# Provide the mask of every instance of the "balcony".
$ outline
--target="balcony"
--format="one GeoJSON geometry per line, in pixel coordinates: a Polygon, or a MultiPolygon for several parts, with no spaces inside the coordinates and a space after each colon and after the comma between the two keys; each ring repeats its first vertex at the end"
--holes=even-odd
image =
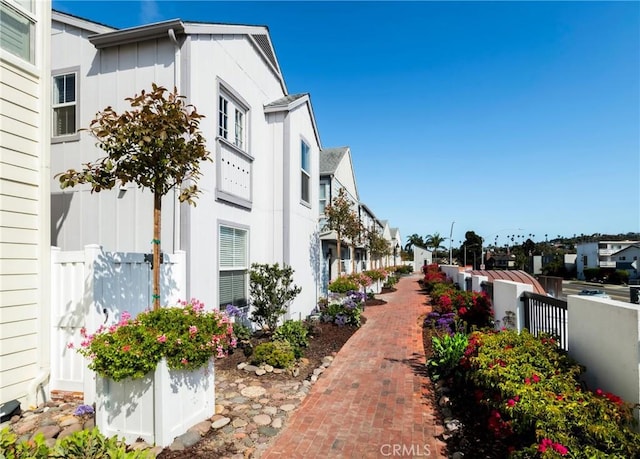
{"type": "Polygon", "coordinates": [[[615,268],[616,266],[616,262],[614,261],[599,261],[599,267],[602,268],[615,268]]]}
{"type": "Polygon", "coordinates": [[[598,249],[598,255],[601,256],[610,256],[616,251],[612,249],[598,249]]]}
{"type": "Polygon", "coordinates": [[[217,198],[225,200],[247,207],[251,207],[251,201],[252,197],[251,188],[251,175],[253,158],[222,139],[218,139],[217,169],[218,177],[217,198]]]}

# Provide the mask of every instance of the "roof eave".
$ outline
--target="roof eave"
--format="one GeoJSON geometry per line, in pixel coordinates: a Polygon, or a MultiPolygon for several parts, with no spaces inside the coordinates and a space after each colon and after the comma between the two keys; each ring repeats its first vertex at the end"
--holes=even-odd
{"type": "Polygon", "coordinates": [[[163,38],[168,38],[169,29],[178,34],[183,34],[185,29],[184,24],[179,18],[173,20],[165,21],[148,25],[120,30],[89,36],[89,41],[98,49],[111,47],[148,40],[163,38]]]}

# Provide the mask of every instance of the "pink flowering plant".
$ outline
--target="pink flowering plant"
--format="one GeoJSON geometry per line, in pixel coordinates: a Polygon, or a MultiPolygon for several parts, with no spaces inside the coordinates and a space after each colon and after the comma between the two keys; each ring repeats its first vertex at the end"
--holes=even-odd
{"type": "Polygon", "coordinates": [[[509,458],[557,458],[561,457],[584,458],[635,458],[640,448],[640,435],[633,430],[634,422],[631,406],[615,395],[599,389],[593,391],[585,389],[581,378],[584,368],[559,349],[554,338],[549,336],[534,337],[525,330],[520,333],[510,330],[498,332],[475,332],[470,336],[468,346],[460,363],[463,373],[460,383],[473,389],[476,402],[483,406],[487,417],[487,425],[493,436],[512,446],[509,458]]]}
{"type": "MultiPolygon", "coordinates": [[[[154,370],[161,359],[166,358],[169,368],[176,369],[195,370],[206,365],[212,357],[223,357],[227,355],[228,349],[236,347],[236,339],[233,333],[233,326],[227,314],[216,310],[205,310],[203,303],[193,299],[189,302],[183,301],[176,306],[145,311],[134,318],[124,311],[119,322],[110,326],[102,326],[93,334],[88,334],[85,328],[81,329],[82,342],[76,351],[90,360],[89,367],[101,376],[118,381],[128,378],[141,378],[154,370]]],[[[74,348],[74,344],[69,344],[68,348],[74,348]]]]}

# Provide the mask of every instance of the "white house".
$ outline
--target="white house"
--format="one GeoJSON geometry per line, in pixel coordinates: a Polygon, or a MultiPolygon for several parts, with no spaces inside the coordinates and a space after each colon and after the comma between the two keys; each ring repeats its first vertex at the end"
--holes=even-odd
{"type": "Polygon", "coordinates": [[[414,272],[421,272],[422,266],[433,264],[433,251],[421,246],[413,244],[413,252],[414,272]]]}
{"type": "Polygon", "coordinates": [[[30,2],[11,0],[0,0],[0,167],[0,404],[16,399],[29,405],[43,401],[37,396],[47,382],[50,362],[48,350],[50,322],[49,308],[50,270],[49,253],[49,146],[50,118],[48,108],[51,94],[49,83],[49,38],[51,5],[49,1],[30,2]]]}
{"type": "Polygon", "coordinates": [[[612,260],[616,262],[616,269],[621,270],[626,270],[629,275],[629,279],[638,279],[640,270],[640,243],[634,243],[618,251],[611,255],[612,260]]]}
{"type": "MultiPolygon", "coordinates": [[[[56,11],[52,13],[52,86],[65,88],[66,92],[54,101],[53,112],[61,121],[54,125],[51,141],[53,174],[78,167],[103,155],[89,135],[76,129],[88,126],[95,113],[111,105],[118,112],[131,108],[124,100],[155,83],[177,91],[206,116],[200,126],[214,161],[205,163],[199,185],[202,191],[195,208],[178,202],[176,194],[164,197],[161,241],[163,252],[186,251],[188,298],[197,297],[207,305],[246,304],[248,295],[248,269],[252,263],[276,263],[290,265],[295,270],[294,281],[303,290],[290,307],[288,318],[305,317],[316,304],[320,272],[320,258],[317,226],[320,141],[309,94],[289,95],[267,28],[260,26],[228,25],[174,20],[117,30],[56,11]]],[[[78,250],[92,242],[112,251],[151,252],[152,202],[150,193],[140,191],[133,185],[92,195],[86,187],[62,190],[52,177],[52,244],[64,250],[78,250]]]]}
{"type": "Polygon", "coordinates": [[[601,240],[603,241],[581,243],[576,246],[577,257],[576,262],[577,274],[579,279],[584,279],[584,268],[606,268],[617,269],[617,262],[613,257],[613,255],[635,244],[639,244],[639,241],[611,241],[601,240]]]}
{"type": "Polygon", "coordinates": [[[401,264],[401,258],[402,240],[399,228],[390,228],[390,232],[391,238],[390,244],[392,256],[391,263],[392,266],[396,266],[401,264]]]}

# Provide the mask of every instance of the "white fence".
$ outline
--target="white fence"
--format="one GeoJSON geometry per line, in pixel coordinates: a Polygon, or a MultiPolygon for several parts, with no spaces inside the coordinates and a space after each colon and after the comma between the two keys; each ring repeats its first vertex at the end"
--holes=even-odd
{"type": "MultiPolygon", "coordinates": [[[[95,395],[95,382],[93,373],[87,369],[87,361],[74,350],[67,347],[71,343],[78,347],[81,341],[80,330],[84,326],[90,334],[102,324],[110,324],[118,321],[122,312],[127,311],[133,316],[148,308],[152,303],[151,267],[142,253],[119,253],[105,252],[99,245],[88,245],[81,251],[63,252],[53,246],[51,250],[52,276],[51,309],[52,313],[51,372],[49,388],[54,391],[84,392],[85,403],[93,403],[95,395]]],[[[179,251],[174,254],[164,254],[161,275],[161,301],[163,305],[173,304],[180,299],[185,299],[186,275],[185,252],[179,251]]]]}

